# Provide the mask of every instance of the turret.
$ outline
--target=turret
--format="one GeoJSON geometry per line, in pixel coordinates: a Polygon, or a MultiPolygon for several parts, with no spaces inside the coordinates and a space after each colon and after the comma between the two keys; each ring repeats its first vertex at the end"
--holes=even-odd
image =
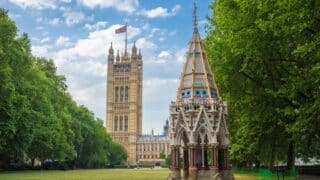
{"type": "Polygon", "coordinates": [[[139,47],[138,59],[141,60],[142,60],[142,58],[141,49],[139,47]]]}
{"type": "Polygon", "coordinates": [[[120,57],[119,50],[117,50],[116,61],[116,63],[120,63],[120,57]]]}
{"type": "Polygon", "coordinates": [[[137,56],[137,49],[135,43],[135,41],[132,48],[132,50],[131,59],[134,60],[136,60],[137,56]]]}
{"type": "Polygon", "coordinates": [[[109,62],[113,62],[114,60],[114,51],[112,45],[112,41],[109,49],[108,60],[109,62]]]}

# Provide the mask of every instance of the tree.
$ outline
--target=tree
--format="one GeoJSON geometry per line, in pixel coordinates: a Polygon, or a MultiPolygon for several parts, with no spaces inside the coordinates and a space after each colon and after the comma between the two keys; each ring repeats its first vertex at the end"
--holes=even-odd
{"type": "Polygon", "coordinates": [[[78,106],[67,91],[66,79],[63,75],[58,75],[53,60],[35,57],[31,53],[31,46],[27,34],[23,34],[17,38],[17,29],[13,21],[10,20],[6,10],[0,9],[0,76],[0,157],[0,161],[4,161],[7,166],[11,161],[24,163],[26,159],[31,159],[33,167],[35,159],[42,161],[49,160],[63,162],[65,161],[74,166],[85,168],[92,168],[103,167],[110,162],[115,163],[123,163],[127,156],[125,151],[121,145],[114,144],[110,136],[103,126],[102,120],[95,118],[93,113],[83,106],[78,106]]]}
{"type": "Polygon", "coordinates": [[[166,155],[165,155],[164,151],[161,151],[159,155],[160,159],[166,159],[166,155]]]}
{"type": "Polygon", "coordinates": [[[111,166],[118,165],[125,165],[127,157],[127,153],[123,146],[122,146],[119,144],[114,142],[110,144],[109,161],[109,162],[111,166]]]}
{"type": "Polygon", "coordinates": [[[206,46],[222,95],[228,102],[232,146],[231,153],[232,160],[236,162],[255,162],[268,164],[271,169],[275,161],[287,161],[287,167],[292,169],[295,156],[306,157],[319,156],[319,109],[319,99],[320,47],[320,27],[320,2],[314,0],[274,1],[216,0],[212,5],[213,15],[209,20],[212,26],[206,38],[206,46]]]}

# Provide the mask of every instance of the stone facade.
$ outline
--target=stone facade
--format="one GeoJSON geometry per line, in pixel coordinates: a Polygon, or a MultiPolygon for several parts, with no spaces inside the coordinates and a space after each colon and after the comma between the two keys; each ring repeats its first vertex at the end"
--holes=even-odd
{"type": "Polygon", "coordinates": [[[131,56],[125,51],[121,58],[118,50],[116,57],[114,55],[114,51],[111,44],[108,57],[107,78],[107,98],[106,121],[106,126],[107,130],[115,141],[123,145],[128,153],[128,164],[136,164],[136,147],[137,137],[142,134],[142,88],[143,68],[142,57],[140,49],[138,53],[135,45],[133,46],[131,56]]]}
{"type": "Polygon", "coordinates": [[[170,141],[172,161],[171,172],[168,179],[226,179],[224,180],[234,179],[229,167],[228,160],[229,132],[227,126],[227,106],[220,96],[208,61],[203,42],[200,37],[197,26],[196,5],[194,3],[194,29],[187,53],[181,76],[179,90],[178,88],[176,101],[171,103],[170,108],[170,141]],[[182,163],[179,159],[183,159],[182,163]]]}
{"type": "Polygon", "coordinates": [[[162,149],[167,156],[169,152],[168,121],[164,128],[164,134],[160,135],[142,135],[142,94],[143,72],[143,65],[141,51],[137,52],[135,44],[132,48],[131,56],[126,52],[120,57],[119,50],[115,58],[112,43],[108,55],[107,80],[107,98],[106,121],[106,125],[107,131],[112,135],[113,140],[124,146],[128,154],[128,164],[134,165],[145,160],[152,162],[160,162],[159,155],[162,149]]]}
{"type": "Polygon", "coordinates": [[[137,161],[139,165],[143,165],[145,161],[146,162],[150,162],[148,164],[153,163],[151,164],[155,164],[162,161],[164,161],[160,159],[160,153],[162,152],[166,155],[170,154],[169,138],[168,133],[169,123],[170,122],[166,121],[166,125],[164,126],[164,130],[162,135],[154,135],[153,133],[149,135],[144,135],[138,136],[137,141],[137,161]]]}

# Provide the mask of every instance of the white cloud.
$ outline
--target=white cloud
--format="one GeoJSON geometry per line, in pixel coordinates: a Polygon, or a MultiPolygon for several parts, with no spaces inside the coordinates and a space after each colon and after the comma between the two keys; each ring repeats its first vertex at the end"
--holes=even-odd
{"type": "Polygon", "coordinates": [[[40,43],[46,43],[50,41],[50,38],[48,37],[42,39],[41,38],[40,43]]]}
{"type": "Polygon", "coordinates": [[[59,36],[56,41],[56,46],[66,46],[70,45],[70,38],[63,36],[59,36]]]}
{"type": "Polygon", "coordinates": [[[43,9],[48,9],[48,8],[52,9],[56,8],[55,1],[56,0],[10,0],[8,1],[24,9],[28,8],[43,9]]]}
{"type": "Polygon", "coordinates": [[[32,46],[32,51],[33,55],[40,57],[50,57],[49,50],[50,47],[48,45],[44,45],[42,46],[32,46]]]}
{"type": "Polygon", "coordinates": [[[60,18],[55,18],[51,20],[50,19],[49,24],[53,25],[57,25],[60,21],[60,18]]]}
{"type": "Polygon", "coordinates": [[[157,56],[160,58],[166,58],[171,56],[171,54],[167,51],[161,51],[159,55],[157,56]]]}
{"type": "Polygon", "coordinates": [[[67,3],[71,3],[73,1],[71,0],[60,0],[60,2],[67,3]]]}
{"type": "Polygon", "coordinates": [[[85,24],[85,27],[84,28],[89,31],[96,30],[100,30],[98,29],[105,28],[107,24],[107,22],[105,21],[99,21],[96,23],[91,25],[89,24],[85,24]]]}
{"type": "Polygon", "coordinates": [[[16,19],[21,18],[21,15],[19,14],[17,14],[10,12],[8,14],[11,19],[16,19]]]}
{"type": "MultiPolygon", "coordinates": [[[[78,56],[95,58],[104,57],[109,47],[109,42],[114,42],[112,46],[116,49],[123,49],[124,35],[122,34],[115,34],[115,29],[116,29],[122,26],[118,24],[117,25],[113,25],[106,29],[98,30],[89,33],[89,34],[88,38],[82,39],[80,39],[76,42],[74,47],[62,50],[57,53],[57,58],[72,58],[78,56]]],[[[141,33],[141,30],[135,27],[129,26],[128,27],[128,38],[129,40],[141,33]]],[[[143,40],[138,40],[137,43],[142,44],[145,46],[151,46],[153,45],[149,43],[142,39],[143,40]]]]}
{"type": "Polygon", "coordinates": [[[98,7],[105,8],[115,8],[116,10],[130,13],[134,12],[137,8],[139,4],[139,1],[137,0],[78,0],[78,3],[87,7],[92,8],[98,7]]]}
{"type": "Polygon", "coordinates": [[[187,48],[183,48],[179,50],[175,53],[175,57],[177,61],[181,63],[185,61],[185,56],[187,52],[187,48]]]}
{"type": "Polygon", "coordinates": [[[65,23],[69,26],[71,25],[80,23],[81,21],[85,19],[85,14],[81,12],[77,12],[69,10],[65,10],[63,14],[63,16],[65,19],[65,23]]]}
{"type": "Polygon", "coordinates": [[[169,10],[166,8],[160,7],[162,6],[153,9],[147,10],[143,9],[140,13],[137,14],[140,14],[146,17],[150,18],[165,17],[177,15],[175,14],[180,10],[181,6],[179,5],[174,6],[171,10],[169,10]]]}

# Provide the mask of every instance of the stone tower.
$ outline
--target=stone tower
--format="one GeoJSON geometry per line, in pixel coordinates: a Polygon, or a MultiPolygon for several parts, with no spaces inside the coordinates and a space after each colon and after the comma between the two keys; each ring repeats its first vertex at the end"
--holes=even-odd
{"type": "Polygon", "coordinates": [[[171,103],[170,108],[170,141],[172,161],[171,172],[168,179],[227,179],[233,179],[228,163],[228,158],[229,134],[227,126],[227,107],[225,102],[221,99],[207,58],[207,54],[197,28],[196,3],[194,3],[193,23],[194,23],[193,31],[182,72],[178,91],[176,101],[171,103]],[[208,158],[208,153],[210,154],[210,162],[208,158]],[[181,176],[180,172],[181,168],[183,172],[181,176]],[[183,162],[179,162],[182,157],[183,162]]]}
{"type": "Polygon", "coordinates": [[[107,91],[106,126],[107,130],[112,136],[113,140],[123,145],[127,151],[128,155],[128,164],[135,164],[137,160],[136,148],[137,136],[141,135],[142,131],[142,87],[143,67],[141,51],[138,52],[134,42],[131,53],[131,57],[127,51],[127,49],[121,56],[117,50],[116,57],[111,43],[109,50],[107,72],[107,91]]]}

